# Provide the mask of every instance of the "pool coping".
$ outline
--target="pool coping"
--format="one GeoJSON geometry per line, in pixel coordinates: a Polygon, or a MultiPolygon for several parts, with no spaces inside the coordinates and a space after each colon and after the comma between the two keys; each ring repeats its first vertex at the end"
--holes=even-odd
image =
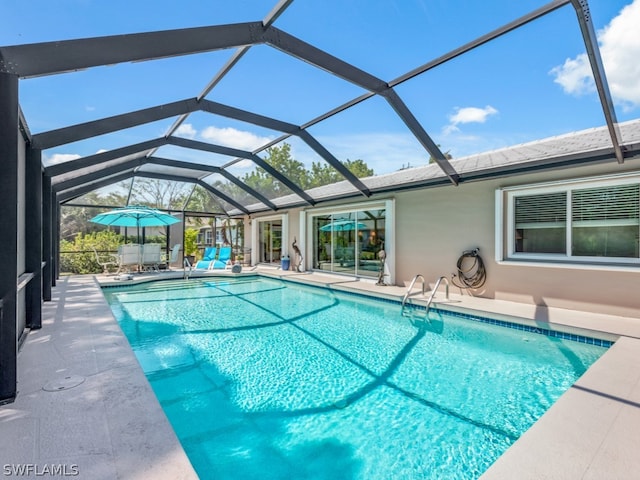
{"type": "MultiPolygon", "coordinates": [[[[77,478],[197,478],[99,288],[100,284],[116,284],[111,277],[64,277],[54,289],[53,301],[44,303],[43,329],[29,333],[20,351],[18,362],[19,392],[15,403],[0,407],[0,435],[17,440],[8,443],[0,455],[1,463],[64,464],[76,463],[80,470],[77,478]],[[70,374],[80,375],[87,379],[81,385],[63,392],[46,392],[42,388],[46,381],[70,374]],[[77,441],[62,432],[76,431],[77,441]]],[[[452,295],[449,303],[436,296],[435,308],[461,312],[476,311],[508,321],[518,320],[524,324],[597,334],[598,338],[617,339],[616,343],[510,448],[481,477],[486,480],[514,478],[534,479],[601,478],[629,478],[640,469],[639,449],[640,411],[640,320],[620,317],[524,305],[507,302],[452,295]]],[[[344,277],[312,273],[300,274],[272,269],[257,269],[243,274],[255,274],[395,300],[403,296],[405,288],[376,286],[373,282],[355,281],[344,277]]],[[[180,270],[169,275],[139,276],[134,283],[162,278],[182,278],[180,270]]]]}
{"type": "Polygon", "coordinates": [[[94,276],[61,277],[52,291],[52,300],[43,304],[43,324],[41,329],[29,331],[18,355],[18,393],[14,402],[0,407],[0,438],[4,439],[0,455],[3,474],[14,472],[16,477],[44,476],[49,477],[71,476],[82,479],[126,479],[192,480],[198,478],[192,466],[102,293],[94,276]],[[55,476],[46,472],[59,472],[55,476]]]}

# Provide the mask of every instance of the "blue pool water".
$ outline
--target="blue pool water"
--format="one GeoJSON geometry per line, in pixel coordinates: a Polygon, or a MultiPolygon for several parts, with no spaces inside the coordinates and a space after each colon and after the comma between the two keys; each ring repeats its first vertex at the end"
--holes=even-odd
{"type": "Polygon", "coordinates": [[[429,322],[413,322],[400,315],[400,305],[259,277],[234,279],[199,279],[156,282],[134,287],[105,288],[105,294],[153,388],[199,476],[204,479],[476,479],[575,382],[606,348],[488,324],[432,310],[429,322]]]}

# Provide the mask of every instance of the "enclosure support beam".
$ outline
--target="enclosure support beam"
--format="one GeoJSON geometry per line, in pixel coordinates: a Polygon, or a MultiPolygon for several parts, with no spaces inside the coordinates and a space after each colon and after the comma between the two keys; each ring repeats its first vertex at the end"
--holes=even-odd
{"type": "Polygon", "coordinates": [[[18,139],[19,118],[18,95],[18,76],[0,72],[0,157],[2,161],[2,173],[0,180],[0,229],[3,233],[0,237],[0,299],[2,305],[0,312],[0,404],[14,401],[17,391],[17,291],[18,229],[19,225],[18,216],[19,156],[18,139]]]}
{"type": "Polygon", "coordinates": [[[624,163],[624,155],[621,145],[621,137],[611,95],[605,73],[603,64],[598,45],[597,38],[587,3],[579,0],[571,0],[577,15],[580,27],[600,101],[606,121],[608,129],[613,145],[616,158],[619,164],[624,163]]]}
{"type": "Polygon", "coordinates": [[[51,178],[43,175],[42,186],[42,217],[43,221],[42,236],[42,260],[44,264],[42,272],[43,300],[49,302],[52,298],[52,208],[51,206],[54,195],[51,188],[51,178]]]}
{"type": "Polygon", "coordinates": [[[53,261],[54,281],[53,285],[55,285],[56,280],[60,277],[60,233],[61,211],[61,205],[57,201],[54,205],[54,226],[53,231],[54,235],[53,239],[54,251],[53,261]]]}
{"type": "Polygon", "coordinates": [[[42,270],[42,182],[43,176],[41,154],[39,149],[28,148],[26,163],[26,184],[30,186],[26,190],[25,206],[26,208],[25,239],[26,254],[25,263],[26,272],[33,272],[33,277],[26,288],[26,326],[32,329],[41,329],[43,283],[42,270]]]}

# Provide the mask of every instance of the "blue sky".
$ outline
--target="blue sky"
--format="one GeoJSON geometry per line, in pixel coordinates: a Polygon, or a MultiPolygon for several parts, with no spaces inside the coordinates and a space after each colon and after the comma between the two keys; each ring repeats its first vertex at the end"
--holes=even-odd
{"type": "MultiPolygon", "coordinates": [[[[437,144],[455,158],[606,124],[591,78],[575,13],[569,5],[558,10],[507,35],[399,85],[396,90],[437,144]]],[[[295,0],[274,25],[388,82],[419,66],[547,3],[533,0],[476,2],[461,0],[295,0]]],[[[197,96],[234,51],[226,51],[91,69],[75,73],[21,80],[20,101],[31,131],[35,133],[197,96]]],[[[277,0],[252,0],[153,2],[86,0],[0,0],[2,19],[0,45],[8,45],[262,20],[274,6],[277,0]]],[[[362,89],[262,44],[253,47],[207,98],[299,125],[363,93],[362,89]]],[[[427,163],[428,155],[383,99],[375,97],[308,129],[339,159],[364,159],[378,174],[427,163]]],[[[619,122],[640,117],[640,33],[640,0],[590,0],[590,6],[619,122]]],[[[281,134],[203,113],[194,113],[182,124],[179,134],[195,139],[251,150],[281,134]]],[[[174,119],[159,122],[44,151],[46,162],[60,162],[164,135],[174,119]]],[[[157,155],[223,165],[229,158],[164,146],[157,155]]],[[[294,157],[308,164],[320,159],[301,142],[290,138],[294,157]]],[[[244,163],[237,166],[235,173],[241,174],[244,163]]]]}

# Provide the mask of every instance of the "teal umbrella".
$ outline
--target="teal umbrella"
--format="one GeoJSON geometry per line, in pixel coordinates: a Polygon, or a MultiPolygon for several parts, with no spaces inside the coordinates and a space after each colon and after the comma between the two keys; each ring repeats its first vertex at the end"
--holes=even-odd
{"type": "Polygon", "coordinates": [[[119,208],[97,215],[90,220],[91,222],[109,226],[136,227],[138,231],[139,238],[139,227],[148,227],[165,226],[177,223],[181,221],[171,215],[149,207],[141,206],[126,206],[128,207],[119,208]]]}
{"type": "Polygon", "coordinates": [[[319,228],[320,231],[346,231],[366,229],[367,227],[366,225],[360,222],[356,222],[352,220],[340,220],[325,225],[319,228]]]}

